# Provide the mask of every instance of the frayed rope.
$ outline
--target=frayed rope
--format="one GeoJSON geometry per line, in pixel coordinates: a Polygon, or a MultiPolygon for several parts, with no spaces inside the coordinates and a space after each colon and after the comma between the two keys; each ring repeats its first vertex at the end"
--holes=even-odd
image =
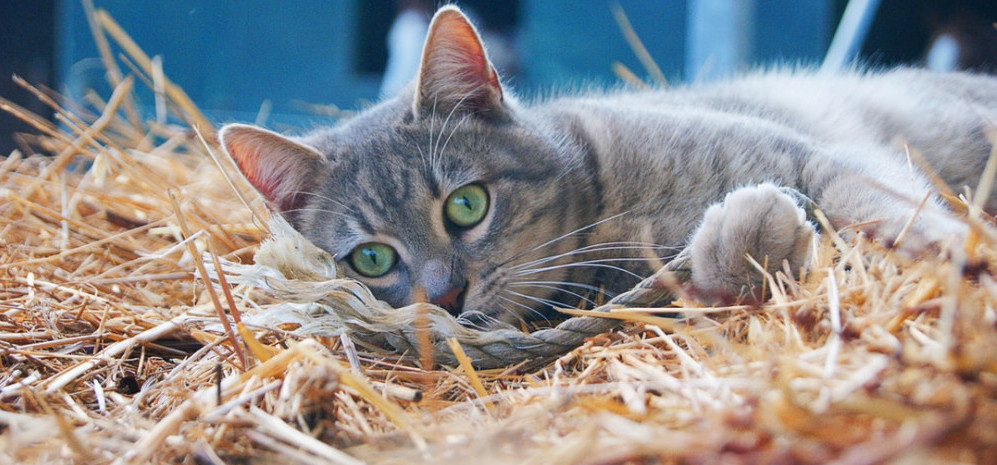
{"type": "MultiPolygon", "coordinates": [[[[614,329],[622,324],[621,319],[589,316],[572,317],[555,326],[526,333],[510,325],[480,329],[434,305],[421,303],[396,309],[375,298],[367,287],[352,279],[342,277],[330,255],[307,240],[277,214],[269,222],[271,234],[260,246],[251,265],[223,262],[222,267],[229,283],[251,285],[271,295],[278,303],[265,305],[261,311],[243,319],[249,324],[268,328],[287,323],[297,324],[294,334],[336,337],[345,334],[364,346],[401,353],[420,354],[419,340],[429,340],[434,362],[446,365],[457,365],[457,359],[447,343],[448,339],[455,338],[476,367],[482,369],[510,366],[529,361],[540,363],[559,356],[581,345],[585,339],[614,329]]],[[[674,291],[692,278],[688,250],[684,250],[654,274],[632,288],[590,311],[607,313],[625,307],[658,307],[675,299],[674,291]]],[[[809,198],[793,189],[782,186],[781,191],[793,198],[815,225],[815,205],[809,198]]]]}
{"type": "MultiPolygon", "coordinates": [[[[482,369],[508,366],[528,361],[544,361],[561,355],[581,345],[585,339],[614,329],[622,323],[619,319],[584,316],[570,318],[555,326],[526,333],[508,325],[495,328],[481,329],[466,325],[443,309],[431,304],[416,304],[396,309],[375,298],[366,286],[339,273],[331,256],[308,241],[279,216],[275,214],[270,221],[271,236],[262,242],[251,266],[224,261],[222,267],[228,282],[258,288],[274,298],[278,303],[266,305],[255,315],[244,316],[244,321],[253,326],[272,327],[286,323],[298,324],[295,334],[335,337],[345,334],[361,344],[402,353],[419,354],[419,341],[426,339],[422,331],[428,331],[434,362],[454,366],[458,361],[446,341],[455,337],[476,367],[482,369]]],[[[593,309],[597,313],[624,307],[659,305],[673,300],[671,289],[688,280],[690,269],[686,253],[682,253],[659,271],[630,290],[593,309]]]]}

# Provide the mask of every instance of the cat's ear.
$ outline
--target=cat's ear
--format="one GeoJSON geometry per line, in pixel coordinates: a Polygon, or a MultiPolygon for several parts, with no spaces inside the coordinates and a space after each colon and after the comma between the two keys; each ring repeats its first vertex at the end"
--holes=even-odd
{"type": "Polygon", "coordinates": [[[503,111],[503,94],[497,73],[488,58],[478,33],[465,15],[456,6],[446,6],[437,11],[431,22],[423,50],[420,67],[417,77],[414,105],[416,115],[455,110],[495,116],[503,111]]]}
{"type": "Polygon", "coordinates": [[[253,186],[263,195],[272,207],[283,213],[300,208],[306,199],[304,195],[313,186],[316,177],[327,163],[322,155],[316,150],[268,130],[253,126],[238,124],[231,124],[222,128],[219,134],[221,144],[253,186]]]}

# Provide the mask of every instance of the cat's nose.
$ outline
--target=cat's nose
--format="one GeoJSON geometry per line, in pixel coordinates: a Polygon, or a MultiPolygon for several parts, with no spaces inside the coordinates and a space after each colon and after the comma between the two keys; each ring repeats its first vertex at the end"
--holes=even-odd
{"type": "Polygon", "coordinates": [[[439,295],[435,296],[430,296],[430,302],[445,309],[451,314],[455,316],[459,315],[463,309],[464,299],[466,292],[466,282],[445,291],[439,295]]]}
{"type": "Polygon", "coordinates": [[[435,258],[426,262],[420,273],[419,283],[426,293],[426,298],[432,303],[447,310],[452,315],[456,316],[462,313],[468,281],[464,278],[460,264],[452,260],[435,258]]]}

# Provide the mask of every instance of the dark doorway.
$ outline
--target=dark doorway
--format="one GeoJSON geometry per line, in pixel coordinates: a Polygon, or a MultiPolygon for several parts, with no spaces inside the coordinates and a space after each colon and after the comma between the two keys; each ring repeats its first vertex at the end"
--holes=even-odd
{"type": "MultiPolygon", "coordinates": [[[[54,82],[55,20],[55,0],[42,0],[28,1],[22,0],[0,2],[0,65],[0,96],[47,118],[51,118],[51,111],[28,92],[13,82],[12,76],[16,74],[31,84],[52,87],[54,82]]],[[[6,112],[0,111],[0,155],[7,156],[18,146],[14,139],[14,134],[18,132],[35,132],[32,128],[6,112]]]]}

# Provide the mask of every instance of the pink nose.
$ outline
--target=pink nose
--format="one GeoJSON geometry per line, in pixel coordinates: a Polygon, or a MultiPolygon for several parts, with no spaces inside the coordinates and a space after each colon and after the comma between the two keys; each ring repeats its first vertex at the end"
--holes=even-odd
{"type": "Polygon", "coordinates": [[[440,296],[431,299],[432,303],[445,309],[455,316],[460,314],[463,306],[464,294],[466,287],[464,286],[460,286],[440,296]]]}

